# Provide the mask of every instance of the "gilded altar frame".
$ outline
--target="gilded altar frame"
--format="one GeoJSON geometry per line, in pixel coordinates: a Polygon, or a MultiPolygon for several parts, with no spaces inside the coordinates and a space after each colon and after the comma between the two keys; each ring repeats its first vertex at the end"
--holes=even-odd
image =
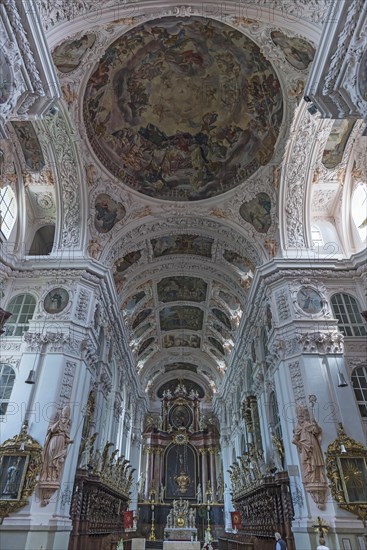
{"type": "Polygon", "coordinates": [[[330,481],[330,488],[332,496],[340,508],[347,510],[354,514],[365,523],[367,519],[367,448],[362,444],[347,436],[342,425],[343,424],[339,424],[338,435],[334,442],[329,445],[326,454],[326,465],[327,475],[330,481]]]}
{"type": "Polygon", "coordinates": [[[0,445],[0,464],[1,468],[0,481],[0,519],[7,517],[11,513],[16,512],[27,504],[28,498],[33,492],[35,488],[37,477],[40,473],[42,456],[42,448],[39,443],[30,436],[27,432],[28,425],[25,422],[19,434],[0,445]]]}

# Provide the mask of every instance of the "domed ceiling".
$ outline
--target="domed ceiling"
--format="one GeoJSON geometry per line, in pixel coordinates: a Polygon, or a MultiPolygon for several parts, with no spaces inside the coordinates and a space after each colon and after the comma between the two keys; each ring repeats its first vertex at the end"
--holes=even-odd
{"type": "Polygon", "coordinates": [[[145,195],[172,201],[193,201],[217,196],[239,185],[271,160],[282,121],[283,103],[279,80],[271,64],[252,40],[240,32],[217,21],[193,17],[181,20],[174,16],[147,22],[130,30],[109,46],[88,81],[84,98],[84,119],[89,140],[95,153],[104,166],[123,183],[145,195]]]}

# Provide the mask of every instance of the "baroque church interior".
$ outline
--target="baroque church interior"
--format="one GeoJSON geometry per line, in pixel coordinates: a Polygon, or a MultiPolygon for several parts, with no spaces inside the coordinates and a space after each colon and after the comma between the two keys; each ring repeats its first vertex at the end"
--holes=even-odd
{"type": "Polygon", "coordinates": [[[174,0],[1,0],[0,5],[0,234],[1,245],[0,470],[0,545],[3,550],[223,549],[266,550],[275,548],[274,532],[280,532],[288,550],[365,550],[367,538],[367,282],[366,259],[367,213],[367,3],[363,0],[238,0],[180,3],[174,0]]]}

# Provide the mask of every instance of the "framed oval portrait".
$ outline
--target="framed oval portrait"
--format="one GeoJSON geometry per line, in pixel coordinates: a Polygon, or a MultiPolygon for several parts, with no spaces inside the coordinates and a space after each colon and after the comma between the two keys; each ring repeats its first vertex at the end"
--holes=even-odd
{"type": "Polygon", "coordinates": [[[49,292],[46,296],[44,300],[44,308],[46,312],[51,314],[55,314],[59,313],[63,311],[67,305],[69,301],[69,294],[66,289],[62,288],[55,288],[49,292]]]}

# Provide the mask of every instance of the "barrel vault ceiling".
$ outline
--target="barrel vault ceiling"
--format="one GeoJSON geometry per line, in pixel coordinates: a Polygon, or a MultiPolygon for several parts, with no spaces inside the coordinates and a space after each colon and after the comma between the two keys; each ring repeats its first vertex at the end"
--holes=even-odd
{"type": "Polygon", "coordinates": [[[276,254],[278,238],[278,195],[282,161],[294,114],[300,103],[303,89],[317,45],[320,27],[311,10],[302,26],[265,2],[261,14],[254,7],[243,13],[230,3],[224,18],[216,12],[203,14],[202,7],[158,6],[154,2],[115,6],[107,1],[97,18],[86,18],[76,13],[71,17],[65,4],[42,2],[46,35],[63,92],[62,105],[79,140],[88,198],[88,253],[95,261],[110,266],[118,305],[127,330],[131,352],[145,389],[149,392],[171,378],[186,378],[201,384],[209,395],[217,391],[235,347],[239,328],[256,268],[276,254]]]}

